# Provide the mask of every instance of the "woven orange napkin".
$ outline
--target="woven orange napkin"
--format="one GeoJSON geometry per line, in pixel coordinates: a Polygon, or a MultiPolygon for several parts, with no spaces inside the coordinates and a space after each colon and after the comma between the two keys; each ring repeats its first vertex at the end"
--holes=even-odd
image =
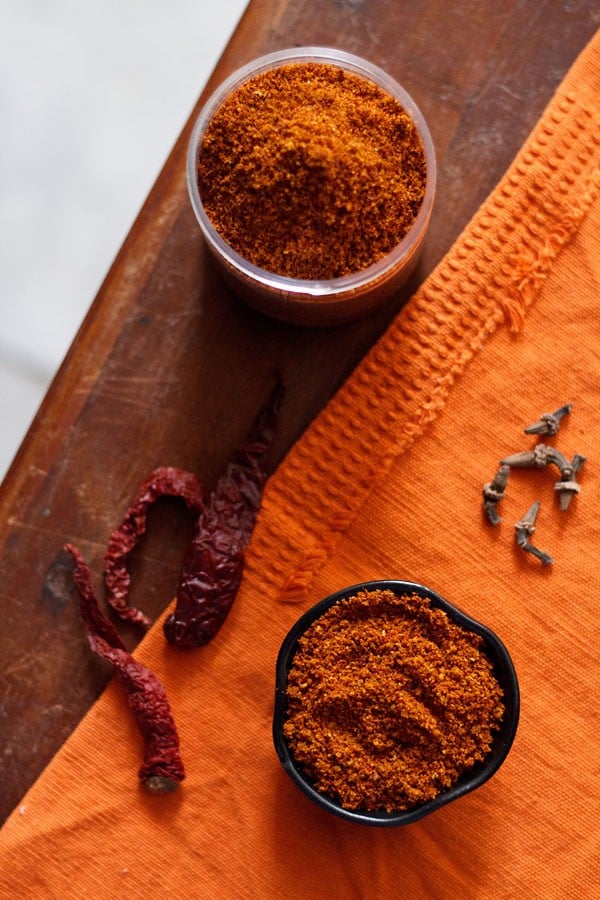
{"type": "Polygon", "coordinates": [[[225,627],[211,645],[185,654],[165,645],[160,626],[152,629],[137,653],[164,680],[179,727],[188,777],[179,793],[153,798],[135,786],[141,747],[118,683],[112,683],[2,829],[1,897],[380,898],[387,897],[486,898],[590,896],[598,857],[597,699],[600,500],[596,449],[600,446],[600,226],[599,183],[600,37],[580,56],[507,174],[451,250],[271,479],[250,551],[244,584],[225,627]],[[278,765],[271,739],[275,655],[287,630],[305,608],[337,588],[373,577],[422,581],[495,630],[508,646],[518,671],[522,694],[521,722],[512,751],[500,771],[480,789],[415,824],[397,830],[352,826],[319,810],[297,790],[278,765]],[[574,405],[552,442],[570,456],[578,451],[588,458],[580,476],[582,490],[565,513],[558,509],[550,470],[512,474],[502,507],[503,521],[495,530],[481,516],[481,490],[504,454],[530,448],[537,440],[523,433],[523,427],[567,401],[574,405]],[[542,503],[534,542],[556,558],[547,568],[515,546],[513,525],[536,498],[542,503]]]}

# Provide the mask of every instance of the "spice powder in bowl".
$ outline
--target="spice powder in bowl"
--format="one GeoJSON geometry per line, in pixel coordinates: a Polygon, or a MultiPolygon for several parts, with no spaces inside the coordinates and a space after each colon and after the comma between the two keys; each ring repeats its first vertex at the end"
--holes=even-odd
{"type": "Polygon", "coordinates": [[[310,797],[328,810],[351,820],[375,824],[403,824],[415,820],[485,782],[502,763],[512,743],[518,719],[518,689],[514,669],[505,648],[491,630],[465,616],[429,589],[406,582],[376,582],[347,589],[323,601],[302,618],[283,644],[279,659],[274,734],[277,750],[285,769],[310,797]]]}
{"type": "Polygon", "coordinates": [[[207,104],[196,123],[188,154],[188,182],[192,204],[208,245],[226,278],[238,293],[263,312],[299,324],[332,324],[361,315],[382,302],[407,278],[415,264],[430,216],[435,186],[435,163],[432,143],[425,122],[410,96],[380,69],[361,59],[334,49],[307,48],[266,55],[230,77],[207,104]]]}

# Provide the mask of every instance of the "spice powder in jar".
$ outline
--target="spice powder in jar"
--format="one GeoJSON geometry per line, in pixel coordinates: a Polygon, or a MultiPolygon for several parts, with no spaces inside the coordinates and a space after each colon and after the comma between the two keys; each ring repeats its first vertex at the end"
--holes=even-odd
{"type": "Polygon", "coordinates": [[[398,812],[431,799],[453,783],[466,770],[486,756],[504,713],[501,688],[482,649],[482,637],[455,624],[443,610],[432,608],[428,600],[417,595],[399,596],[388,590],[363,591],[337,603],[311,625],[300,639],[288,676],[286,720],[282,730],[292,753],[318,791],[329,796],[349,810],[398,812]]]}
{"type": "Polygon", "coordinates": [[[328,280],[360,271],[388,254],[408,232],[424,199],[426,179],[425,153],[416,125],[400,103],[374,82],[329,63],[299,62],[285,64],[254,76],[237,88],[214,112],[200,146],[197,175],[200,196],[209,219],[224,240],[247,261],[274,274],[297,279],[328,280]]]}

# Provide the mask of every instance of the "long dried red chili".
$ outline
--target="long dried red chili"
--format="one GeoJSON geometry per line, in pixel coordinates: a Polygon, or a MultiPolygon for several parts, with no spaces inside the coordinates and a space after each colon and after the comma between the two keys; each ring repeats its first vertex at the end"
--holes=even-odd
{"type": "Polygon", "coordinates": [[[140,610],[126,605],[132,579],[125,565],[126,558],[136,545],[140,537],[145,533],[148,509],[158,499],[165,496],[171,496],[183,499],[190,510],[199,514],[203,504],[203,494],[202,487],[196,475],[174,467],[159,467],[153,471],[149,478],[141,485],[124,519],[111,535],[104,558],[105,580],[108,591],[106,600],[121,618],[138,623],[147,628],[151,625],[151,620],[140,610]]]}
{"type": "Polygon", "coordinates": [[[235,598],[242,578],[245,549],[251,536],[261,502],[263,489],[267,474],[265,467],[267,453],[273,438],[283,389],[279,383],[258,416],[246,440],[237,450],[200,515],[193,540],[184,561],[178,589],[175,610],[164,623],[164,633],[170,643],[183,648],[198,647],[210,641],[223,625],[235,598]]]}
{"type": "Polygon", "coordinates": [[[104,616],[99,607],[92,588],[90,571],[81,554],[73,545],[68,544],[64,547],[71,555],[75,564],[74,579],[79,591],[81,612],[86,628],[89,645],[96,654],[114,665],[125,690],[128,702],[144,740],[144,760],[139,772],[140,781],[151,793],[163,793],[175,790],[185,776],[184,767],[180,756],[178,735],[164,687],[156,675],[130,655],[111,622],[104,616]]]}

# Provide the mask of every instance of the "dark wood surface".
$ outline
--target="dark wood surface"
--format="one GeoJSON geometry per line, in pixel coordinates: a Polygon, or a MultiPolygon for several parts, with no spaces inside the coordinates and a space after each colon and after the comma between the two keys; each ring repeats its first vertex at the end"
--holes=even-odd
{"type": "MultiPolygon", "coordinates": [[[[438,195],[431,229],[421,263],[410,284],[386,308],[357,323],[328,330],[304,330],[266,320],[243,305],[221,284],[206,254],[187,199],[184,175],[188,122],[107,277],[0,490],[0,822],[5,819],[102,690],[112,673],[88,651],[61,546],[68,540],[79,545],[93,568],[99,591],[102,556],[109,535],[141,480],[158,464],[194,469],[210,488],[267,395],[275,367],[285,376],[287,393],[271,465],[275,466],[382,332],[414,288],[431,271],[509,165],[567,70],[598,27],[598,5],[590,0],[557,3],[552,0],[467,0],[460,3],[426,0],[252,0],[198,103],[231,71],[260,54],[288,46],[332,45],[368,58],[394,76],[411,92],[427,119],[436,146],[439,170],[438,195]]],[[[162,610],[174,593],[180,560],[192,524],[177,501],[161,501],[152,514],[147,540],[132,561],[134,597],[152,615],[162,610]]],[[[125,637],[132,648],[138,636],[130,630],[125,637]]]]}

